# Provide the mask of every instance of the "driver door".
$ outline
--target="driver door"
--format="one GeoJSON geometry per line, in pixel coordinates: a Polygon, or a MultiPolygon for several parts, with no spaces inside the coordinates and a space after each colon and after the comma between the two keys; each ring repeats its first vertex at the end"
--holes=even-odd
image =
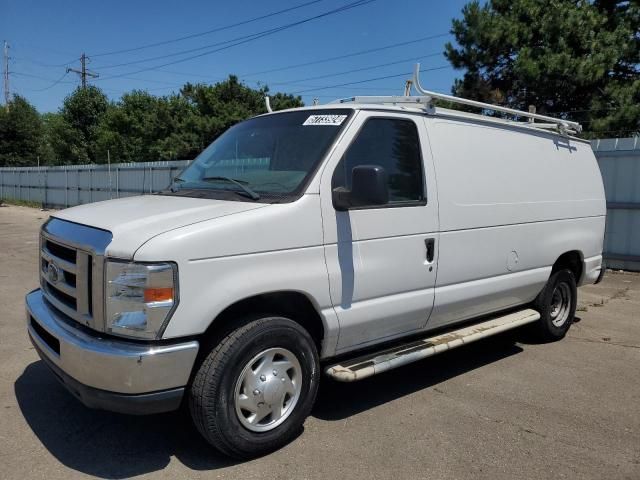
{"type": "Polygon", "coordinates": [[[434,302],[434,290],[437,268],[438,237],[437,192],[423,119],[417,115],[359,111],[323,171],[321,182],[321,198],[325,254],[328,270],[331,297],[340,325],[337,353],[416,332],[423,328],[429,318],[434,302]],[[331,191],[337,187],[351,188],[351,170],[357,165],[380,165],[388,172],[389,205],[363,207],[338,212],[333,205],[331,191]]]}

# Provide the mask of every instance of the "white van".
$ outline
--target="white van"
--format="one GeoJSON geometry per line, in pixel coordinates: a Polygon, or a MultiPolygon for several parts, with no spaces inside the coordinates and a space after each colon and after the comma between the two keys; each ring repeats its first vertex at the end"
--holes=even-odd
{"type": "Polygon", "coordinates": [[[169,411],[188,403],[196,427],[213,446],[226,454],[244,459],[281,447],[295,436],[312,408],[322,372],[340,381],[357,380],[526,323],[545,340],[561,339],[571,326],[576,306],[576,286],[597,282],[603,274],[602,253],[606,209],[602,179],[589,143],[569,135],[575,124],[517,111],[518,115],[547,123],[518,122],[433,107],[434,94],[417,97],[366,98],[267,114],[239,123],[216,140],[163,193],[90,204],[56,212],[42,228],[40,250],[40,288],[26,295],[29,336],[41,357],[75,396],[89,407],[139,414],[169,411]]]}

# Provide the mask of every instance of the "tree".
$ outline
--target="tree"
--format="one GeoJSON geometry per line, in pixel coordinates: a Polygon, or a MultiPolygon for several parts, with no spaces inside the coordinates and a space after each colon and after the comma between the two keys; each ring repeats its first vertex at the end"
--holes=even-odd
{"type": "MultiPolygon", "coordinates": [[[[34,165],[39,154],[42,165],[105,163],[109,153],[113,162],[131,162],[194,158],[210,143],[232,125],[249,117],[266,112],[264,97],[270,92],[267,86],[253,89],[243,84],[233,75],[216,85],[186,84],[179,94],[157,97],[145,91],[135,90],[124,94],[117,102],[110,102],[101,90],[94,86],[79,88],[65,98],[59,112],[40,115],[23,99],[17,96],[10,109],[0,110],[0,160],[1,164],[34,165]]],[[[273,109],[280,109],[302,106],[301,98],[276,92],[271,98],[273,109]]]]}
{"type": "Polygon", "coordinates": [[[100,89],[94,86],[88,86],[84,88],[79,87],[71,94],[65,98],[59,117],[52,118],[49,133],[51,137],[51,144],[56,156],[63,164],[77,164],[96,163],[99,159],[96,150],[96,141],[98,128],[109,106],[108,99],[100,89]]]}
{"type": "Polygon", "coordinates": [[[527,110],[529,105],[535,105],[538,112],[576,120],[584,124],[586,136],[629,135],[640,130],[640,3],[636,1],[589,0],[491,0],[483,6],[476,0],[463,7],[462,18],[453,20],[452,31],[459,45],[446,44],[445,55],[456,69],[467,69],[462,79],[456,80],[452,90],[455,95],[506,105],[515,108],[527,110]]]}
{"type": "MultiPolygon", "coordinates": [[[[203,141],[205,145],[209,143],[234,124],[253,116],[267,112],[265,100],[265,96],[269,94],[269,88],[265,86],[257,90],[251,88],[241,83],[236,76],[230,75],[227,80],[211,85],[187,83],[181,90],[181,95],[195,106],[203,120],[201,124],[203,141]]],[[[303,105],[301,98],[286,94],[277,93],[271,97],[271,105],[274,110],[297,107],[303,105]]]]}
{"type": "MultiPolygon", "coordinates": [[[[147,161],[170,159],[192,159],[218,136],[231,126],[249,117],[266,112],[264,97],[268,92],[267,86],[257,90],[244,85],[231,75],[228,80],[212,85],[187,83],[178,95],[156,97],[144,91],[134,91],[123,95],[119,101],[109,106],[106,113],[102,118],[96,136],[96,146],[97,156],[105,161],[108,149],[113,161],[122,162],[147,161]]],[[[302,105],[300,97],[277,93],[272,99],[273,108],[279,109],[302,105]]]]}
{"type": "Polygon", "coordinates": [[[35,108],[23,97],[16,95],[8,104],[0,108],[0,166],[23,166],[36,164],[39,151],[39,144],[42,128],[42,123],[39,115],[35,108]]]}

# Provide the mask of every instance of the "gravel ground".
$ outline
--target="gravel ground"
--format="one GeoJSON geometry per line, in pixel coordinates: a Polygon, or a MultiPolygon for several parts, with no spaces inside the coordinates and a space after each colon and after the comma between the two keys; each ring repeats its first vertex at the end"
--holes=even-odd
{"type": "Polygon", "coordinates": [[[243,463],[232,462],[211,451],[182,412],[145,417],[131,417],[86,409],[59,385],[37,356],[27,338],[24,322],[23,294],[37,286],[37,231],[48,214],[32,208],[0,207],[0,305],[0,479],[46,478],[50,480],[89,477],[124,479],[137,476],[160,478],[289,478],[302,479],[363,478],[471,478],[504,479],[523,478],[640,479],[640,275],[608,272],[602,285],[580,288],[579,320],[564,341],[550,344],[530,344],[522,332],[511,332],[354,384],[338,384],[324,378],[317,404],[300,437],[284,449],[266,457],[243,463]]]}

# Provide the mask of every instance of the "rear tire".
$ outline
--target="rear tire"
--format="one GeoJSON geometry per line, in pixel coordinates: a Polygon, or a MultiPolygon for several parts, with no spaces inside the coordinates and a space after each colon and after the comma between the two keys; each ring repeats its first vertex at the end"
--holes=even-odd
{"type": "Polygon", "coordinates": [[[535,325],[535,332],[538,338],[543,341],[555,341],[563,338],[573,322],[577,303],[577,290],[575,278],[572,272],[566,268],[553,273],[545,286],[533,303],[533,307],[540,313],[541,317],[535,325]]]}
{"type": "Polygon", "coordinates": [[[319,383],[319,361],[315,344],[307,331],[294,321],[283,317],[266,317],[245,320],[244,325],[233,331],[209,352],[196,374],[190,390],[189,406],[194,424],[206,440],[223,454],[239,459],[247,459],[268,453],[284,446],[297,436],[315,401],[319,383]]]}

